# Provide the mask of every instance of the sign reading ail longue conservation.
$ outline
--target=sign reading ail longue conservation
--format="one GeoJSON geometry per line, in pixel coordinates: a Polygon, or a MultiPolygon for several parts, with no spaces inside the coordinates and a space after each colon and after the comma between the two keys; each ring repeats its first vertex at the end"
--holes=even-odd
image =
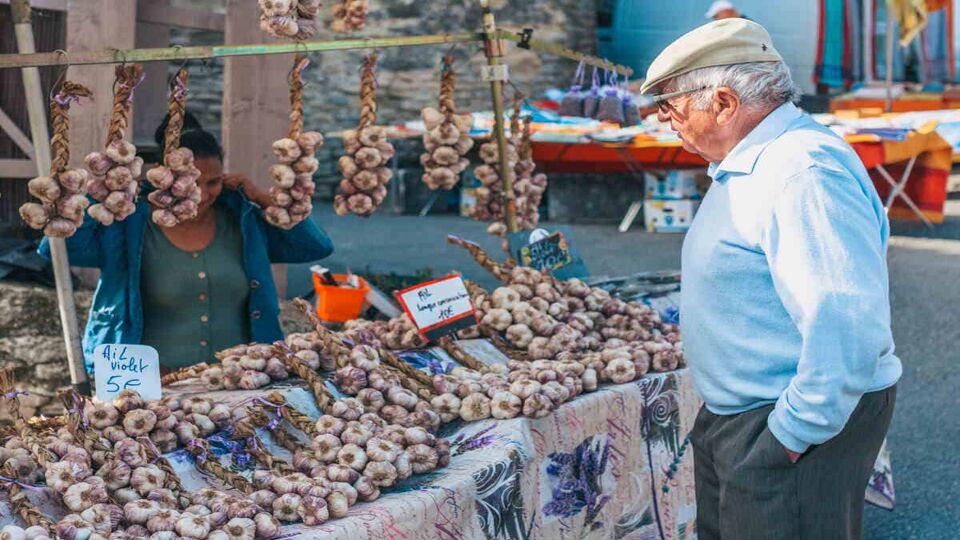
{"type": "Polygon", "coordinates": [[[96,396],[100,401],[111,402],[122,390],[131,389],[135,391],[145,400],[161,400],[161,379],[158,353],[153,347],[142,345],[112,344],[104,344],[96,347],[93,354],[96,389],[96,396]]]}
{"type": "Polygon", "coordinates": [[[434,340],[440,337],[477,324],[474,307],[460,275],[455,274],[427,282],[400,291],[396,294],[404,310],[408,314],[420,333],[429,340],[434,340]]]}

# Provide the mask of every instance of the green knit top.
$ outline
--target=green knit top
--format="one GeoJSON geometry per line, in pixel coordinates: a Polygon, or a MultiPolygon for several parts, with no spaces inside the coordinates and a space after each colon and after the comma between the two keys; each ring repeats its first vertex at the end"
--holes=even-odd
{"type": "Polygon", "coordinates": [[[161,366],[175,369],[203,362],[212,362],[217,351],[249,341],[248,301],[249,293],[248,281],[243,264],[243,244],[239,225],[226,210],[217,205],[215,211],[215,233],[213,241],[205,249],[195,252],[181,250],[170,242],[158,225],[149,220],[143,244],[141,283],[144,317],[143,344],[152,346],[158,350],[161,366]]]}

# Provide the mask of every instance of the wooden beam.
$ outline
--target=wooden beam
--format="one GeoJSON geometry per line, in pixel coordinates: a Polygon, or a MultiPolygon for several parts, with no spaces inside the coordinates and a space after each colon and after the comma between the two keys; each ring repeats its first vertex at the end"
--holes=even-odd
{"type": "MultiPolygon", "coordinates": [[[[135,31],[136,0],[68,0],[66,45],[68,50],[108,49],[122,49],[134,47],[135,31]]],[[[71,131],[70,135],[71,165],[75,166],[81,164],[84,157],[91,152],[103,150],[111,116],[113,88],[115,80],[114,66],[78,67],[71,66],[68,72],[68,78],[89,88],[96,97],[92,100],[85,100],[71,109],[71,131]]]]}
{"type": "MultiPolygon", "coordinates": [[[[241,45],[199,46],[175,47],[147,49],[110,49],[96,50],[71,47],[68,54],[54,52],[27,54],[0,54],[0,69],[12,68],[73,65],[115,64],[125,62],[183,61],[192,59],[221,58],[368,49],[422,46],[432,46],[483,41],[483,35],[478,33],[458,33],[430,35],[354,38],[318,41],[258,43],[241,45]]],[[[248,9],[245,4],[241,9],[248,9]]],[[[262,38],[262,32],[257,38],[262,38]]]]}
{"type": "Polygon", "coordinates": [[[9,178],[22,178],[27,179],[35,177],[37,172],[36,166],[32,160],[22,159],[0,159],[0,177],[9,178]]]}
{"type": "MultiPolygon", "coordinates": [[[[175,27],[189,28],[220,32],[225,32],[225,18],[223,14],[175,6],[168,0],[138,0],[137,21],[175,27]]],[[[251,6],[244,6],[245,9],[251,9],[251,6]]]]}
{"type": "MultiPolygon", "coordinates": [[[[41,9],[57,11],[67,11],[67,0],[31,0],[31,7],[35,9],[41,9]]],[[[11,0],[0,0],[0,5],[4,4],[9,5],[11,0]]]]}
{"type": "Polygon", "coordinates": [[[34,155],[34,147],[30,139],[10,117],[0,108],[0,130],[6,133],[29,158],[33,159],[34,155]]]}

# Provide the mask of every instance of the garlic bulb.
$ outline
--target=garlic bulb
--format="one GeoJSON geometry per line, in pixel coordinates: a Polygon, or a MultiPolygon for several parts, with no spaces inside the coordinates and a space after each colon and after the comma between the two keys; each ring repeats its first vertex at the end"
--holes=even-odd
{"type": "Polygon", "coordinates": [[[319,9],[319,0],[259,0],[260,16],[260,29],[275,37],[302,40],[311,38],[317,30],[316,21],[319,9]]]}
{"type": "Polygon", "coordinates": [[[431,108],[424,108],[421,113],[426,129],[423,140],[426,151],[419,160],[424,167],[423,182],[432,190],[442,189],[449,190],[455,186],[463,170],[469,165],[469,161],[464,157],[474,144],[468,132],[472,127],[472,116],[468,114],[456,115],[453,96],[455,85],[455,75],[452,68],[453,56],[444,56],[442,72],[439,110],[431,108]]]}
{"type": "Polygon", "coordinates": [[[331,28],[335,33],[347,33],[364,29],[368,10],[368,0],[335,0],[332,5],[333,17],[331,28]]]}

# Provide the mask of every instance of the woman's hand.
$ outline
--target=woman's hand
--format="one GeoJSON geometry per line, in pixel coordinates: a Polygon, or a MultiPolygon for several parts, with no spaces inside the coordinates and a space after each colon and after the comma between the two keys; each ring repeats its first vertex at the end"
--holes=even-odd
{"type": "Polygon", "coordinates": [[[243,191],[247,198],[261,207],[266,208],[272,204],[270,194],[258,187],[250,178],[245,175],[239,174],[224,174],[222,180],[225,187],[232,190],[238,190],[242,187],[243,191]]]}

